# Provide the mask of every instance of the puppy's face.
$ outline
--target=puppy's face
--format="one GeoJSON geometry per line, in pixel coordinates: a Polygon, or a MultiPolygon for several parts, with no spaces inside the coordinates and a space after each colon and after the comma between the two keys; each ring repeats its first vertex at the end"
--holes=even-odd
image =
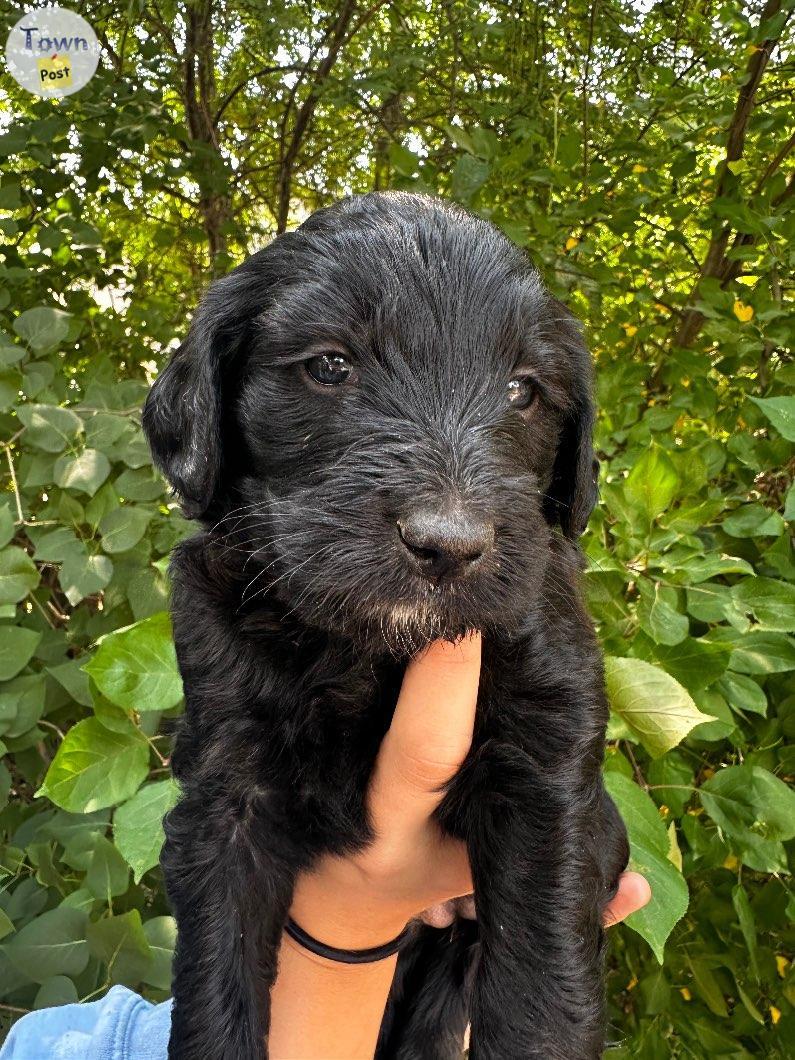
{"type": "Polygon", "coordinates": [[[415,196],[368,196],[316,214],[299,231],[281,239],[210,290],[187,341],[158,381],[147,405],[145,423],[156,458],[192,510],[248,557],[246,601],[274,593],[308,624],[382,640],[395,650],[411,651],[433,638],[516,623],[532,606],[548,561],[552,533],[578,534],[593,499],[588,359],[571,318],[546,292],[519,252],[495,229],[458,211],[415,196]]]}

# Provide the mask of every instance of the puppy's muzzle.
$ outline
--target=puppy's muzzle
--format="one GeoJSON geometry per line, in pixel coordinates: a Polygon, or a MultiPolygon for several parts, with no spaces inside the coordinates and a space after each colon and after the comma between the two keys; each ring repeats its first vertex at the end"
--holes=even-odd
{"type": "Polygon", "coordinates": [[[397,520],[398,533],[413,568],[430,581],[437,584],[443,581],[452,581],[469,575],[493,548],[495,533],[493,523],[476,514],[458,507],[450,511],[439,511],[428,508],[416,508],[397,520]]]}

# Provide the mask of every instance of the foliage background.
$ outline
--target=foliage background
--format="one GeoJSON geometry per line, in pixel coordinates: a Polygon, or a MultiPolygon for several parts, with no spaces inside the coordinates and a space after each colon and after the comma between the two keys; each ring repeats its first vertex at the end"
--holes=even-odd
{"type": "MultiPolygon", "coordinates": [[[[167,620],[166,554],[189,529],[152,469],[140,430],[139,411],[149,380],[182,334],[203,287],[271,237],[339,194],[389,186],[440,192],[489,217],[528,250],[552,288],[582,316],[598,364],[603,498],[586,539],[588,596],[605,647],[612,712],[607,781],[629,820],[634,861],[656,885],[654,905],[612,934],[609,980],[612,1058],[792,1056],[795,1032],[795,980],[790,962],[795,906],[788,866],[795,826],[792,671],[795,667],[795,568],[786,521],[795,515],[791,344],[795,111],[793,107],[792,1],[644,0],[326,2],[107,0],[72,5],[95,26],[105,48],[101,67],[88,88],[60,103],[36,100],[5,77],[0,97],[0,736],[5,757],[0,768],[0,1014],[5,1024],[32,1007],[90,998],[121,981],[156,999],[167,996],[173,933],[157,864],[161,816],[175,798],[168,772],[169,727],[181,704],[167,620]]],[[[1,3],[6,29],[22,11],[1,3]]]]}

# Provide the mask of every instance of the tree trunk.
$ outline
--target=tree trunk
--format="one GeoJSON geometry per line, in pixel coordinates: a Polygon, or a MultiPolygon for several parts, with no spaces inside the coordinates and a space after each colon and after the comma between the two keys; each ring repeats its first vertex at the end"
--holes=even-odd
{"type": "Polygon", "coordinates": [[[190,0],[185,10],[186,28],[183,93],[186,119],[191,140],[201,146],[200,167],[195,175],[201,189],[198,207],[207,237],[211,272],[213,277],[226,271],[229,263],[227,227],[233,212],[228,190],[228,176],[225,162],[220,150],[217,127],[213,118],[217,108],[213,32],[214,0],[190,0]]]}

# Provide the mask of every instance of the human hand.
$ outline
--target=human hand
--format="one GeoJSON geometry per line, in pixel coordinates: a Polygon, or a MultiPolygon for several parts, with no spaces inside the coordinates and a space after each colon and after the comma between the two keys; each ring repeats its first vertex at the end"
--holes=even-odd
{"type": "MultiPolygon", "coordinates": [[[[408,665],[390,729],[382,742],[368,793],[368,805],[375,840],[362,851],[349,857],[324,857],[312,872],[298,878],[291,915],[307,932],[329,945],[355,950],[383,944],[400,933],[408,921],[417,916],[436,926],[446,926],[458,915],[475,917],[471,873],[465,844],[442,833],[433,816],[445,787],[465,759],[472,741],[480,670],[481,638],[477,632],[454,644],[438,640],[408,665]]],[[[615,924],[650,900],[648,881],[636,873],[625,873],[605,914],[605,924],[615,924]]]]}
{"type": "MultiPolygon", "coordinates": [[[[617,891],[613,899],[608,903],[603,916],[604,926],[609,927],[616,925],[633,913],[644,907],[651,899],[651,888],[646,878],[637,872],[627,871],[620,876],[617,891]]],[[[470,894],[428,907],[420,916],[421,920],[430,926],[442,928],[451,925],[457,916],[467,919],[476,919],[474,896],[470,894]]]]}

